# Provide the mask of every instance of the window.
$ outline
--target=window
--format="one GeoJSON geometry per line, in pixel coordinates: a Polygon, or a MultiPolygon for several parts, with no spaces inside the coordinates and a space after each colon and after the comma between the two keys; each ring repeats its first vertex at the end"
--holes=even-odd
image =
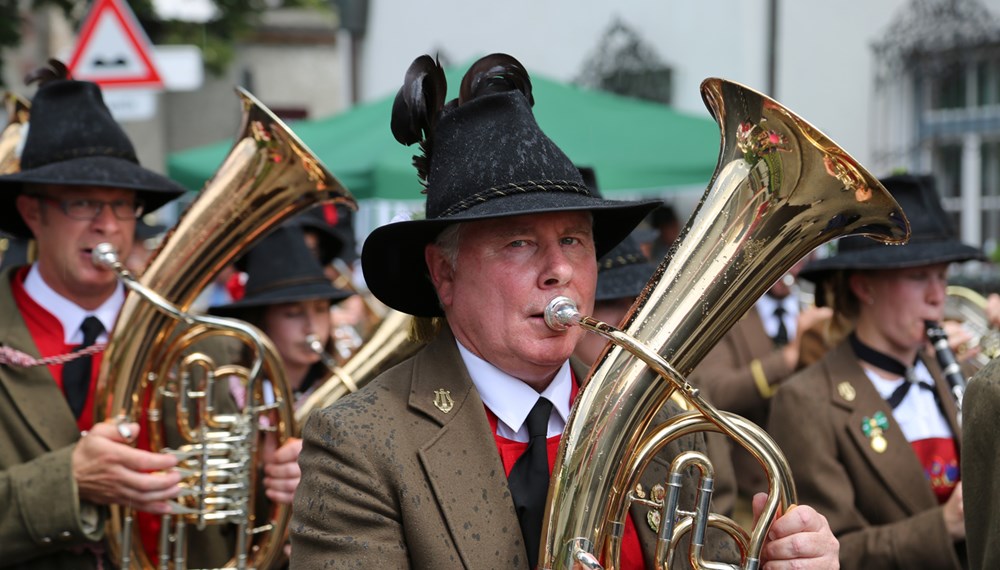
{"type": "Polygon", "coordinates": [[[966,81],[963,67],[953,67],[934,78],[931,88],[931,109],[957,109],[966,107],[966,81]]]}

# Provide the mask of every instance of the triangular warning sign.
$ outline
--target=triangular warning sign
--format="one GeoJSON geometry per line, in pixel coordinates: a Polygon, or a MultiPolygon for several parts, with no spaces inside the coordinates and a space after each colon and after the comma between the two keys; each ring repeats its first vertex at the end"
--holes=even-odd
{"type": "Polygon", "coordinates": [[[96,0],[82,28],[68,67],[73,78],[94,82],[104,87],[129,87],[162,88],[163,84],[151,56],[151,43],[125,0],[96,0]]]}

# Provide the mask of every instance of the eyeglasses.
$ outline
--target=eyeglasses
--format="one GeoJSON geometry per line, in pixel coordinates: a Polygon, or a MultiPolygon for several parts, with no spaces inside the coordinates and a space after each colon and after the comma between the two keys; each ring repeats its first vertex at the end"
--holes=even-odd
{"type": "Polygon", "coordinates": [[[135,219],[141,216],[143,211],[143,203],[134,200],[122,199],[107,201],[81,198],[64,200],[58,200],[50,196],[35,194],[35,198],[56,204],[67,216],[73,219],[85,221],[93,221],[100,215],[105,206],[109,206],[115,217],[120,220],[126,220],[135,219]]]}

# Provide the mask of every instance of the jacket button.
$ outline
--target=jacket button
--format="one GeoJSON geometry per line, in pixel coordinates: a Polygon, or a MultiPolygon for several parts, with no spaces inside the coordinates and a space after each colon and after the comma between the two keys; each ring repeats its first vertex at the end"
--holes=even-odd
{"type": "Polygon", "coordinates": [[[52,538],[50,537],[43,537],[41,540],[42,543],[47,544],[51,543],[52,542],[52,538]]]}
{"type": "Polygon", "coordinates": [[[69,540],[72,536],[71,532],[67,531],[64,531],[59,534],[60,539],[65,540],[69,540]]]}

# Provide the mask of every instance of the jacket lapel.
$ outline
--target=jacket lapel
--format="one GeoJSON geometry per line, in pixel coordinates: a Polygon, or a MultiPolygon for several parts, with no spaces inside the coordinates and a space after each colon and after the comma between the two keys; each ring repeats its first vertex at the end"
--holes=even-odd
{"type": "MultiPolygon", "coordinates": [[[[63,394],[46,367],[35,367],[27,368],[3,364],[3,372],[0,376],[0,382],[23,417],[25,423],[48,450],[59,449],[78,440],[79,431],[63,394]]],[[[11,268],[0,274],[0,315],[4,315],[7,326],[0,328],[0,345],[13,348],[36,358],[40,357],[39,352],[14,301],[10,284],[16,269],[11,268]]]]}
{"type": "Polygon", "coordinates": [[[464,565],[470,568],[490,567],[516,560],[522,561],[521,567],[527,568],[524,548],[505,473],[481,400],[462,362],[452,334],[440,334],[419,356],[415,367],[409,402],[410,406],[441,425],[440,431],[419,452],[424,471],[464,565]]]}
{"type": "Polygon", "coordinates": [[[924,470],[894,418],[891,409],[878,392],[859,364],[849,344],[844,342],[835,349],[841,353],[828,360],[828,379],[832,402],[847,411],[846,424],[842,427],[888,492],[912,515],[937,505],[929,485],[923,475],[924,470]],[[865,432],[865,426],[875,420],[879,411],[884,415],[889,425],[878,434],[874,431],[865,432]],[[884,445],[877,441],[879,435],[884,439],[884,445]]]}

